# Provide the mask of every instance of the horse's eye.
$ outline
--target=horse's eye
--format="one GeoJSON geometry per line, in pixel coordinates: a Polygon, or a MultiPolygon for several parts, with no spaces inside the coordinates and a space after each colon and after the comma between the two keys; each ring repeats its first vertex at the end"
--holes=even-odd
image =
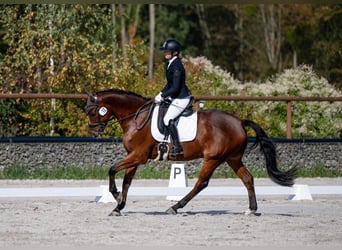
{"type": "Polygon", "coordinates": [[[90,116],[95,116],[96,112],[97,111],[93,108],[86,108],[86,114],[90,116]]]}

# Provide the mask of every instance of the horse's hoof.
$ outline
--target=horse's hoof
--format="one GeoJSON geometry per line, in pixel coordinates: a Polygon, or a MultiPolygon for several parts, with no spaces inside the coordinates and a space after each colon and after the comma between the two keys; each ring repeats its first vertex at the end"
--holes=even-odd
{"type": "Polygon", "coordinates": [[[108,215],[111,216],[122,216],[121,212],[119,210],[115,210],[115,209],[108,215]]]}
{"type": "Polygon", "coordinates": [[[260,216],[261,214],[262,213],[257,213],[256,210],[253,210],[249,209],[247,210],[246,210],[244,214],[247,215],[251,215],[260,216]]]}
{"type": "Polygon", "coordinates": [[[177,210],[176,210],[171,207],[165,212],[169,214],[176,215],[177,214],[177,210]]]}
{"type": "Polygon", "coordinates": [[[244,214],[247,215],[251,215],[256,213],[256,210],[253,210],[250,209],[246,210],[244,214]]]}

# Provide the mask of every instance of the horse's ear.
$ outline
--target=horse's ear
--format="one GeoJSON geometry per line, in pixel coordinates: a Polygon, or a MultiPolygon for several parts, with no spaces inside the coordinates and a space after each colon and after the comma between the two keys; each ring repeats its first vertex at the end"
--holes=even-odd
{"type": "Polygon", "coordinates": [[[88,96],[92,96],[92,95],[89,91],[87,87],[85,87],[85,91],[88,96]]]}
{"type": "Polygon", "coordinates": [[[87,88],[88,87],[85,87],[85,91],[88,96],[90,97],[90,101],[92,102],[96,102],[97,100],[97,99],[96,95],[91,93],[87,88]]]}

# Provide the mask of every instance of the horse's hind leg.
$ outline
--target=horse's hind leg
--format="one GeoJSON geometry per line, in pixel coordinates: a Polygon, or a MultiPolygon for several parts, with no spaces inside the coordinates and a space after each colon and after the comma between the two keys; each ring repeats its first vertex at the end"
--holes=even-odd
{"type": "Polygon", "coordinates": [[[202,190],[208,186],[209,182],[210,179],[213,173],[213,172],[216,168],[222,162],[215,160],[205,160],[203,164],[203,166],[200,172],[199,177],[192,190],[184,197],[178,202],[167,210],[166,212],[170,214],[177,214],[177,209],[182,208],[195,196],[202,190]]]}
{"type": "Polygon", "coordinates": [[[243,164],[241,160],[241,158],[237,159],[231,159],[227,160],[227,162],[232,168],[242,181],[246,188],[247,188],[249,200],[249,210],[246,211],[245,214],[254,214],[257,210],[257,204],[255,192],[254,183],[254,178],[243,164]]]}

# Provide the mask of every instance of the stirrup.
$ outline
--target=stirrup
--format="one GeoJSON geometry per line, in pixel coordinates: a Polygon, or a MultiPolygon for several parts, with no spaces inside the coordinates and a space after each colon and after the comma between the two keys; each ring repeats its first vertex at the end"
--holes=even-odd
{"type": "Polygon", "coordinates": [[[175,157],[182,155],[184,155],[182,147],[180,147],[174,148],[176,147],[172,148],[172,150],[170,154],[170,156],[175,157]]]}

